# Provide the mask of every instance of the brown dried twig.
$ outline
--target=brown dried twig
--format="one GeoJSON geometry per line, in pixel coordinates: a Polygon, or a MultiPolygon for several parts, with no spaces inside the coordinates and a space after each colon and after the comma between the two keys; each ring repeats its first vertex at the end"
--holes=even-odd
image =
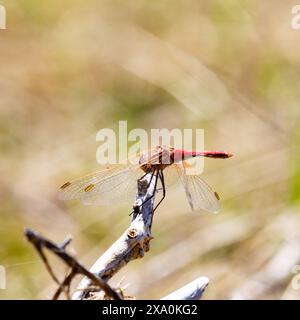
{"type": "Polygon", "coordinates": [[[48,271],[52,278],[59,286],[54,295],[52,299],[58,299],[59,295],[64,291],[67,297],[70,298],[70,285],[72,281],[77,274],[81,274],[89,278],[92,284],[98,287],[105,292],[106,295],[111,298],[117,300],[122,300],[121,296],[114,290],[102,279],[96,275],[87,270],[84,266],[79,263],[76,259],[66,252],[66,247],[70,242],[72,238],[67,238],[61,245],[57,245],[51,241],[45,238],[34,231],[30,229],[26,229],[24,233],[27,239],[35,248],[42,259],[48,271]],[[71,269],[71,270],[61,283],[54,273],[43,251],[44,248],[47,249],[56,255],[68,265],[71,269]]]}

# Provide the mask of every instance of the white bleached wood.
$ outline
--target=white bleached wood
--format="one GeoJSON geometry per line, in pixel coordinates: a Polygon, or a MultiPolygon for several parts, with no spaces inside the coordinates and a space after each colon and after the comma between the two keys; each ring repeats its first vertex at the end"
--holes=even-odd
{"type": "Polygon", "coordinates": [[[189,283],[183,287],[162,298],[161,300],[196,300],[200,299],[209,283],[209,279],[206,277],[200,277],[189,283]]]}
{"type": "MultiPolygon", "coordinates": [[[[156,177],[154,175],[151,181],[151,174],[147,174],[142,180],[138,181],[138,190],[135,205],[139,205],[144,203],[141,208],[139,213],[133,213],[131,225],[129,227],[113,245],[95,262],[90,271],[107,281],[131,260],[143,257],[145,252],[149,251],[149,243],[152,238],[151,234],[151,230],[153,215],[153,208],[155,197],[153,197],[145,203],[144,202],[151,197],[153,194],[155,186],[156,177]]],[[[91,285],[91,281],[87,278],[84,278],[80,283],[72,297],[72,300],[79,300],[88,297],[88,289],[91,285]]]]}

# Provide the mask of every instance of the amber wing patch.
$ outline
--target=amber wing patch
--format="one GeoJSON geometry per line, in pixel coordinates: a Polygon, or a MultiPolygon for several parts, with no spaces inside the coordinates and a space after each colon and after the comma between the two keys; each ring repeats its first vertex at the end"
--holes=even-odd
{"type": "Polygon", "coordinates": [[[219,199],[220,201],[220,197],[218,193],[216,192],[214,192],[214,194],[218,201],[219,199]]]}
{"type": "Polygon", "coordinates": [[[71,184],[72,183],[68,182],[64,184],[60,187],[60,189],[64,189],[71,185],[71,184]]]}
{"type": "Polygon", "coordinates": [[[93,184],[91,184],[89,185],[83,189],[85,190],[83,191],[87,192],[91,191],[94,187],[96,185],[93,184]]]}

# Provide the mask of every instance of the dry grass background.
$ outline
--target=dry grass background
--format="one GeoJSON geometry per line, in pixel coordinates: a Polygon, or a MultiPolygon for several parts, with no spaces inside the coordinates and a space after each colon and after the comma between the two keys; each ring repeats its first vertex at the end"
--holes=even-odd
{"type": "Polygon", "coordinates": [[[2,4],[6,6],[8,21],[7,30],[0,32],[0,111],[1,149],[0,186],[1,205],[0,214],[0,263],[7,269],[7,290],[0,290],[0,299],[44,299],[50,297],[55,287],[32,248],[24,241],[22,233],[25,226],[30,226],[59,243],[68,234],[74,235],[73,250],[87,267],[113,242],[128,225],[130,204],[105,208],[85,206],[78,202],[62,203],[57,200],[57,189],[65,181],[97,169],[95,154],[98,144],[95,140],[96,131],[104,127],[116,128],[118,120],[128,120],[129,128],[205,128],[205,148],[230,150],[236,156],[228,161],[206,160],[204,177],[220,194],[223,200],[220,215],[190,213],[182,189],[172,188],[155,217],[151,250],[143,259],[130,263],[111,283],[116,283],[124,276],[124,283],[131,283],[126,292],[139,298],[159,298],[199,276],[208,276],[211,282],[204,297],[213,299],[242,297],[262,299],[299,298],[299,291],[291,288],[292,269],[300,260],[299,190],[300,186],[299,146],[299,92],[300,32],[290,28],[292,1],[195,1],[115,1],[75,0],[71,1],[3,0],[2,4]]]}

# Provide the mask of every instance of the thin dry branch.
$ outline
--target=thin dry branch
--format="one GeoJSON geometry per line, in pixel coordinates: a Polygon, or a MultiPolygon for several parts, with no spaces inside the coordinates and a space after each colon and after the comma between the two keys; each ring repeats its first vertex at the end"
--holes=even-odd
{"type": "Polygon", "coordinates": [[[62,291],[66,292],[67,297],[69,297],[69,293],[70,287],[71,282],[77,274],[81,274],[85,276],[90,279],[91,283],[102,289],[108,297],[110,297],[116,300],[121,300],[120,295],[109,286],[105,281],[89,271],[82,265],[73,257],[66,252],[66,246],[70,243],[70,239],[65,240],[62,245],[57,245],[51,241],[43,237],[37,233],[30,229],[25,229],[25,235],[28,241],[33,244],[38,253],[41,257],[46,267],[50,274],[53,279],[59,286],[52,299],[57,299],[62,291]],[[44,248],[47,249],[56,255],[61,259],[72,269],[61,284],[54,274],[43,251],[44,248]]]}

